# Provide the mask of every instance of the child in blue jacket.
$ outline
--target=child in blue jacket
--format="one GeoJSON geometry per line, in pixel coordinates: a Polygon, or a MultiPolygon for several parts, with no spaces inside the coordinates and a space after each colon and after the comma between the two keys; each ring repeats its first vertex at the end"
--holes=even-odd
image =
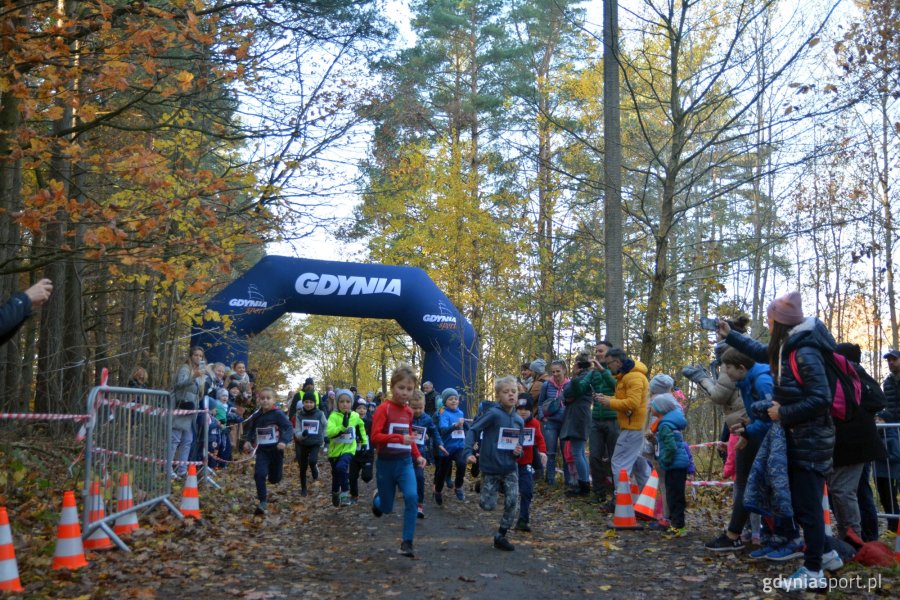
{"type": "Polygon", "coordinates": [[[658,453],[657,458],[660,468],[664,471],[666,504],[668,508],[671,525],[671,532],[681,537],[685,532],[685,512],[686,508],[685,491],[688,467],[690,463],[687,449],[684,443],[683,432],[687,425],[686,419],[678,403],[671,393],[655,395],[650,404],[651,413],[659,419],[653,424],[656,434],[658,453]]]}
{"type": "MultiPolygon", "coordinates": [[[[425,396],[421,390],[416,390],[414,396],[409,405],[413,413],[413,430],[417,440],[417,445],[422,456],[430,455],[427,449],[434,446],[441,457],[447,456],[448,452],[444,447],[440,434],[432,419],[425,411],[425,396]]],[[[425,480],[424,467],[415,466],[414,469],[416,478],[418,499],[417,512],[417,517],[422,520],[425,516],[423,507],[424,499],[424,484],[425,480]]]]}

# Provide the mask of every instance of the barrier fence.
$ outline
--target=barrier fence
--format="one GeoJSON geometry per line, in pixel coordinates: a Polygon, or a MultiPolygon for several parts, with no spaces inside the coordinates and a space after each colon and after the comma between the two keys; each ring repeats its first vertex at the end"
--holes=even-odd
{"type": "Polygon", "coordinates": [[[82,531],[85,539],[99,528],[122,550],[129,551],[127,546],[116,534],[110,524],[133,513],[151,510],[161,503],[180,519],[184,517],[172,503],[169,497],[172,491],[171,480],[168,475],[171,463],[170,446],[173,418],[176,413],[196,414],[197,411],[174,411],[174,398],[168,391],[100,386],[92,389],[87,398],[87,412],[90,416],[85,426],[85,476],[82,531]],[[91,522],[88,497],[91,485],[95,481],[99,482],[105,515],[102,519],[91,522]],[[123,480],[130,487],[132,502],[117,497],[123,480]]]}
{"type": "Polygon", "coordinates": [[[900,423],[878,423],[877,427],[886,451],[887,457],[885,461],[872,463],[870,467],[870,488],[873,483],[874,488],[882,503],[883,512],[878,513],[879,518],[900,519],[900,509],[897,505],[898,482],[900,482],[900,423]],[[892,471],[896,471],[897,477],[892,476],[892,471]],[[888,503],[892,501],[893,507],[888,503]]]}

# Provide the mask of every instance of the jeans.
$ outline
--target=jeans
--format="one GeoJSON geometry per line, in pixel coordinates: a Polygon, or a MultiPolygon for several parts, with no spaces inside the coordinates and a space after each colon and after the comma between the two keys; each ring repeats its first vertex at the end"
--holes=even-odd
{"type": "MultiPolygon", "coordinates": [[[[551,486],[555,484],[555,474],[557,465],[556,458],[558,453],[561,458],[562,454],[561,441],[560,443],[559,436],[561,425],[551,421],[542,422],[542,432],[544,436],[547,447],[547,455],[546,480],[551,486]]],[[[564,464],[563,467],[564,478],[567,485],[570,484],[570,476],[564,464]]]]}
{"type": "Polygon", "coordinates": [[[305,446],[295,443],[295,456],[299,466],[300,471],[301,489],[307,489],[307,467],[311,471],[312,477],[314,481],[318,479],[319,475],[318,467],[317,463],[320,446],[305,446]]]}
{"type": "Polygon", "coordinates": [[[857,495],[860,479],[864,466],[864,462],[835,468],[828,478],[831,507],[834,511],[839,539],[844,539],[848,528],[859,534],[861,530],[861,517],[857,495]]]}
{"type": "Polygon", "coordinates": [[[504,509],[499,526],[503,533],[511,527],[516,516],[518,501],[518,469],[506,474],[492,474],[482,473],[482,482],[479,506],[486,511],[491,511],[496,508],[500,487],[504,489],[504,509]]]}
{"type": "Polygon", "coordinates": [[[414,472],[416,480],[417,500],[417,504],[424,504],[424,494],[425,472],[424,468],[414,465],[414,472]]]}
{"type": "Polygon", "coordinates": [[[349,471],[350,463],[353,457],[353,454],[344,454],[339,457],[333,457],[328,459],[332,470],[332,480],[331,489],[332,493],[349,491],[349,471]]]}
{"type": "Polygon", "coordinates": [[[569,439],[572,453],[574,457],[574,461],[576,469],[578,481],[587,483],[590,479],[590,472],[585,452],[586,441],[578,439],[569,439]]]}
{"type": "Polygon", "coordinates": [[[822,567],[822,556],[825,544],[824,521],[824,515],[822,507],[822,499],[824,491],[825,476],[818,472],[789,466],[789,475],[792,503],[797,523],[802,527],[806,548],[804,552],[804,566],[811,571],[819,571],[822,567]]]}
{"type": "Polygon", "coordinates": [[[254,478],[257,490],[257,498],[261,501],[267,501],[267,494],[266,481],[268,477],[269,483],[276,484],[281,481],[283,474],[284,451],[278,450],[276,446],[272,445],[271,447],[258,447],[255,456],[254,478]]]}
{"type": "Polygon", "coordinates": [[[533,497],[534,483],[534,475],[531,469],[528,468],[532,465],[518,465],[518,488],[520,501],[519,510],[519,520],[527,524],[530,522],[530,505],[533,497]]]}
{"type": "Polygon", "coordinates": [[[169,467],[178,475],[183,477],[187,472],[187,463],[193,440],[193,433],[189,424],[187,428],[177,428],[173,426],[171,435],[169,467]],[[179,463],[173,469],[172,464],[173,460],[179,463]]]}
{"type": "Polygon", "coordinates": [[[679,529],[685,527],[685,515],[686,507],[685,492],[687,473],[687,468],[683,469],[669,469],[664,472],[666,501],[669,512],[669,517],[672,526],[679,529]]]}
{"type": "Polygon", "coordinates": [[[611,458],[614,452],[619,432],[619,427],[616,419],[610,419],[600,420],[592,419],[591,423],[589,444],[590,450],[590,457],[589,461],[591,477],[593,485],[593,493],[598,496],[614,496],[615,486],[611,464],[611,458]]]}
{"type": "Polygon", "coordinates": [[[859,533],[864,542],[874,541],[878,539],[879,535],[879,524],[873,492],[871,485],[871,463],[865,463],[860,478],[857,491],[857,498],[860,514],[860,522],[861,530],[859,533]]]}
{"type": "Polygon", "coordinates": [[[417,499],[416,480],[411,456],[397,458],[377,458],[375,463],[376,471],[376,479],[378,494],[373,500],[373,505],[383,513],[388,514],[392,512],[395,498],[395,490],[399,487],[404,499],[404,505],[402,536],[402,541],[412,541],[414,537],[417,518],[417,499]]]}

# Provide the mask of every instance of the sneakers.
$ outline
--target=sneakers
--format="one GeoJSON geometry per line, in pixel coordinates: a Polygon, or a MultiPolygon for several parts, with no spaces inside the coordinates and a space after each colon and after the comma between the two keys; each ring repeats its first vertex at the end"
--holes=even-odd
{"type": "Polygon", "coordinates": [[[762,547],[750,552],[749,557],[755,560],[766,558],[769,553],[773,552],[779,548],[777,546],[767,545],[763,545],[762,547]]]}
{"type": "Polygon", "coordinates": [[[301,497],[307,497],[308,495],[308,491],[306,488],[302,488],[301,491],[301,497]]]}
{"type": "Polygon", "coordinates": [[[611,500],[608,504],[602,505],[598,508],[598,512],[605,514],[615,514],[615,502],[611,500]]]}
{"type": "Polygon", "coordinates": [[[401,544],[400,548],[397,552],[401,555],[412,558],[414,557],[413,545],[412,541],[408,540],[404,540],[401,544]]]}
{"type": "Polygon", "coordinates": [[[332,503],[334,507],[339,507],[341,503],[341,496],[339,492],[332,492],[331,499],[332,499],[332,503]]]}
{"type": "Polygon", "coordinates": [[[254,514],[258,516],[262,516],[266,514],[267,505],[267,501],[260,501],[254,512],[254,514]]]}
{"type": "Polygon", "coordinates": [[[823,571],[809,571],[805,566],[801,566],[800,568],[787,578],[778,578],[782,581],[776,581],[774,586],[787,592],[809,590],[826,590],[827,586],[827,580],[824,575],[823,571]]]}
{"type": "Polygon", "coordinates": [[[383,512],[377,507],[376,503],[378,500],[378,493],[374,496],[371,508],[373,515],[377,518],[383,517],[383,512]]]}
{"type": "Polygon", "coordinates": [[[716,552],[733,551],[742,549],[744,545],[740,538],[734,539],[729,538],[726,532],[724,532],[713,540],[705,544],[705,549],[716,552]]]}
{"type": "Polygon", "coordinates": [[[455,494],[456,498],[460,501],[464,501],[465,500],[465,496],[464,491],[460,488],[459,488],[455,490],[455,494]]]}
{"type": "Polygon", "coordinates": [[[514,551],[514,547],[508,540],[505,535],[498,534],[494,535],[493,546],[494,548],[505,551],[514,551]]]}
{"type": "Polygon", "coordinates": [[[340,496],[340,506],[344,507],[352,505],[351,504],[351,500],[349,494],[350,493],[341,493],[340,496]]]}
{"type": "Polygon", "coordinates": [[[435,492],[433,496],[433,499],[436,505],[441,506],[442,506],[443,501],[441,492],[435,492]]]}
{"type": "Polygon", "coordinates": [[[804,556],[803,555],[804,544],[800,539],[789,542],[776,550],[774,550],[766,555],[766,559],[781,562],[804,556]]]}
{"type": "Polygon", "coordinates": [[[685,537],[687,534],[687,528],[683,527],[679,528],[672,526],[666,532],[672,537],[685,537]]]}
{"type": "Polygon", "coordinates": [[[833,550],[822,555],[822,570],[835,572],[845,566],[843,561],[836,550],[833,550]]]}
{"type": "Polygon", "coordinates": [[[747,544],[751,542],[753,535],[749,529],[745,528],[741,533],[740,537],[742,542],[745,544],[747,544]]]}
{"type": "Polygon", "coordinates": [[[417,507],[417,518],[420,519],[424,519],[425,517],[423,506],[422,504],[418,504],[417,507]]]}
{"type": "Polygon", "coordinates": [[[514,530],[522,532],[530,532],[532,531],[529,525],[526,521],[519,519],[515,525],[514,530]]]}

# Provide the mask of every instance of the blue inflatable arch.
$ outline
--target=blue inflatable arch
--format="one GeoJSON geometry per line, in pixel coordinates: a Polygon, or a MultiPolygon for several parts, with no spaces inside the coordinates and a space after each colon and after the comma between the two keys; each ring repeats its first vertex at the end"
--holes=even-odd
{"type": "Polygon", "coordinates": [[[206,321],[192,332],[192,344],[204,347],[208,362],[230,363],[236,360],[248,362],[247,342],[249,337],[260,332],[286,312],[369,318],[394,319],[424,351],[423,379],[432,381],[436,390],[452,387],[460,392],[462,400],[473,392],[478,363],[478,337],[470,324],[423,270],[411,267],[313,260],[279,256],[266,256],[239,278],[230,284],[208,302],[206,307],[232,319],[232,326],[226,331],[221,321],[206,321]]]}

